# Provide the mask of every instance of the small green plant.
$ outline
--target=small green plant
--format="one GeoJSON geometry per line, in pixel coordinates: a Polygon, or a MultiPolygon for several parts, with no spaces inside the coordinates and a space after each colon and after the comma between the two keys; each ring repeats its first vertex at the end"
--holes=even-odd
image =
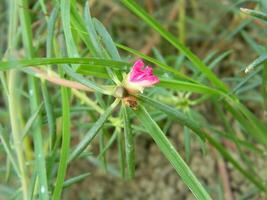
{"type": "MultiPolygon", "coordinates": [[[[240,94],[248,91],[251,84],[262,85],[262,94],[265,116],[267,105],[267,68],[265,63],[267,59],[266,48],[258,48],[259,58],[246,67],[244,71],[248,74],[233,84],[227,84],[214,72],[213,67],[231,53],[225,52],[217,57],[210,63],[200,58],[185,46],[185,13],[180,13],[179,30],[180,40],[165,28],[133,0],[121,0],[121,4],[126,7],[181,53],[176,59],[180,62],[176,68],[158,57],[151,57],[122,44],[115,43],[103,24],[91,16],[88,2],[81,5],[75,1],[65,0],[47,2],[52,9],[50,13],[46,4],[43,0],[32,2],[31,8],[26,0],[6,1],[8,8],[8,24],[7,47],[0,63],[1,93],[3,104],[0,131],[0,156],[7,160],[4,169],[5,181],[0,183],[0,198],[21,199],[27,200],[32,199],[62,199],[62,190],[89,177],[90,172],[66,179],[68,168],[73,162],[94,157],[88,147],[99,137],[99,153],[96,157],[102,167],[107,171],[109,165],[106,154],[115,141],[118,152],[118,164],[122,178],[128,180],[135,179],[135,138],[137,132],[147,133],[176,171],[184,183],[191,191],[196,199],[203,200],[211,199],[207,186],[197,178],[188,163],[190,156],[190,142],[191,134],[195,134],[203,146],[208,144],[252,185],[266,196],[267,190],[264,178],[250,164],[250,158],[243,151],[252,152],[266,160],[267,125],[249,109],[240,94]],[[162,125],[164,121],[177,123],[183,126],[185,138],[184,144],[186,161],[167,137],[162,125]],[[208,102],[215,107],[215,114],[220,120],[219,125],[211,123],[195,108],[208,102]],[[223,143],[224,139],[231,142],[239,149],[235,153],[243,159],[238,159],[223,143]],[[130,61],[124,55],[137,56],[153,66],[154,74],[149,66],[145,68],[142,60],[136,62],[130,61]],[[189,66],[190,74],[178,67],[184,65],[189,66]],[[40,19],[42,24],[35,29],[32,24],[40,19]],[[238,124],[238,133],[232,126],[232,119],[238,124]],[[40,13],[40,17],[33,15],[30,11],[40,13]],[[15,185],[11,182],[17,176],[15,185]],[[256,77],[255,83],[250,81],[256,77]],[[78,112],[80,119],[76,120],[78,112]]],[[[246,9],[242,9],[243,12],[266,22],[266,12],[246,9]]],[[[243,35],[253,47],[258,47],[244,31],[243,35]]],[[[186,1],[181,1],[184,9],[186,1]]]]}

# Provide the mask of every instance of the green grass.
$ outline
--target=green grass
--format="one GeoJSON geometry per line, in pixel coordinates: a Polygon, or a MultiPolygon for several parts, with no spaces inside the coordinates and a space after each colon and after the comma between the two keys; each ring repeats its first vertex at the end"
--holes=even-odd
{"type": "MultiPolygon", "coordinates": [[[[252,162],[266,161],[267,134],[266,136],[267,82],[267,49],[265,44],[267,7],[264,0],[254,2],[249,9],[241,9],[237,6],[247,6],[246,1],[237,2],[229,0],[227,4],[210,0],[205,0],[201,3],[195,0],[160,3],[159,8],[156,2],[127,0],[104,2],[80,2],[65,0],[47,2],[42,0],[34,1],[21,0],[17,1],[5,1],[6,8],[0,16],[0,29],[5,33],[0,40],[0,78],[1,82],[0,113],[0,180],[0,199],[60,199],[67,198],[72,186],[83,181],[95,181],[93,172],[72,170],[78,165],[88,160],[99,169],[128,181],[134,180],[140,163],[138,137],[142,134],[146,135],[145,140],[152,141],[175,170],[176,174],[197,200],[202,200],[222,198],[225,185],[221,184],[223,178],[219,172],[213,169],[218,177],[214,186],[204,182],[205,174],[198,174],[191,162],[197,150],[191,147],[199,146],[205,154],[228,164],[241,175],[243,180],[251,188],[234,197],[242,199],[250,196],[256,198],[260,195],[266,198],[267,193],[264,169],[252,162]],[[144,93],[130,96],[138,102],[136,108],[130,107],[125,101],[129,94],[119,90],[136,57],[141,58],[153,68],[160,81],[155,87],[145,89],[144,93]],[[173,137],[172,126],[179,127],[173,137]],[[111,7],[113,11],[105,12],[106,6],[111,7]],[[157,36],[157,41],[153,41],[152,33],[157,36]],[[214,150],[220,158],[214,157],[214,150]],[[111,12],[112,17],[105,15],[111,12]],[[225,23],[224,18],[230,19],[225,23]]],[[[229,188],[239,186],[229,184],[229,188]]],[[[208,163],[202,162],[203,168],[208,163]]]]}

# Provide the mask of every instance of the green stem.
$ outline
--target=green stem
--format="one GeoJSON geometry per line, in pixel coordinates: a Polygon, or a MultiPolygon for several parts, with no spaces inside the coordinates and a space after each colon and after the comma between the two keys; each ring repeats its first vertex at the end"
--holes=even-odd
{"type": "Polygon", "coordinates": [[[16,85],[17,76],[17,72],[14,70],[10,70],[9,77],[9,92],[8,99],[10,118],[13,139],[14,143],[14,146],[18,162],[20,174],[20,179],[22,187],[23,199],[27,200],[28,196],[28,181],[26,169],[25,164],[25,160],[23,152],[23,147],[22,138],[20,134],[20,127],[18,117],[19,116],[17,112],[17,104],[18,106],[16,91],[17,83],[16,85]]]}
{"type": "MultiPolygon", "coordinates": [[[[64,87],[61,87],[62,101],[62,115],[63,121],[62,119],[63,124],[62,133],[62,143],[60,159],[58,171],[57,176],[56,183],[53,195],[53,200],[59,200],[62,192],[64,180],[66,174],[68,162],[69,150],[71,136],[70,133],[70,106],[68,94],[68,89],[64,87]]],[[[63,73],[61,69],[61,74],[63,77],[63,73]]]]}
{"type": "MultiPolygon", "coordinates": [[[[11,124],[13,143],[17,159],[18,164],[18,168],[20,177],[23,199],[26,200],[28,199],[28,184],[27,171],[25,165],[25,161],[23,149],[23,139],[21,134],[19,116],[18,111],[19,101],[17,97],[16,89],[17,85],[17,71],[13,70],[10,70],[9,74],[8,84],[5,88],[8,102],[10,122],[11,124]]],[[[17,8],[18,10],[17,4],[15,0],[11,0],[9,3],[10,7],[9,8],[9,15],[8,38],[8,56],[11,60],[17,44],[17,41],[14,39],[17,33],[17,27],[18,21],[17,8]]],[[[2,74],[2,82],[5,82],[4,74],[2,74]]]]}
{"type": "MultiPolygon", "coordinates": [[[[41,200],[48,200],[49,198],[47,181],[46,164],[45,155],[43,151],[43,147],[42,130],[41,120],[40,116],[38,116],[33,127],[33,136],[35,156],[35,161],[37,172],[39,187],[39,196],[41,200]]],[[[17,2],[20,6],[19,9],[20,17],[20,21],[22,30],[23,42],[23,46],[25,50],[26,57],[30,59],[34,58],[34,50],[32,38],[31,21],[28,6],[28,0],[21,0],[17,2]]],[[[28,77],[31,112],[34,113],[38,108],[40,100],[39,97],[39,89],[37,79],[31,76],[28,77]]]]}
{"type": "Polygon", "coordinates": [[[95,111],[99,113],[99,114],[103,114],[104,112],[104,110],[100,107],[96,104],[98,103],[96,103],[89,98],[83,93],[77,90],[73,89],[71,90],[73,94],[85,103],[95,109],[95,111]]]}

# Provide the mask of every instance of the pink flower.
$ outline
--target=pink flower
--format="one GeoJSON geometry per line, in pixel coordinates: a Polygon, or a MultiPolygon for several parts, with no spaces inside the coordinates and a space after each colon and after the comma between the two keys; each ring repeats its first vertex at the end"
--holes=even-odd
{"type": "Polygon", "coordinates": [[[145,65],[141,59],[138,59],[134,64],[129,74],[127,75],[126,80],[125,86],[129,93],[135,93],[139,92],[143,93],[144,88],[148,87],[152,87],[155,84],[159,82],[159,80],[157,76],[153,75],[153,70],[152,68],[148,66],[144,67],[145,65]]]}

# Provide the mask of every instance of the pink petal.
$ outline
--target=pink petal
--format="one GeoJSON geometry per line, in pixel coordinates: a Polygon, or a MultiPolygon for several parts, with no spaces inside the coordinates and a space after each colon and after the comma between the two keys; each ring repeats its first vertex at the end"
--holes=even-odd
{"type": "Polygon", "coordinates": [[[137,71],[136,70],[138,71],[141,70],[144,66],[144,64],[142,60],[140,59],[138,59],[134,64],[132,68],[133,71],[137,71]]]}
{"type": "Polygon", "coordinates": [[[152,67],[147,66],[144,71],[146,71],[144,72],[148,75],[153,75],[153,71],[152,67]]]}
{"type": "Polygon", "coordinates": [[[130,81],[137,79],[137,77],[138,77],[142,74],[143,74],[142,68],[144,67],[144,64],[142,60],[140,59],[136,61],[133,66],[130,73],[130,81]]]}
{"type": "Polygon", "coordinates": [[[137,83],[136,84],[140,85],[138,86],[146,87],[150,87],[159,82],[159,79],[157,77],[153,76],[153,77],[148,78],[150,79],[140,81],[137,83]]]}
{"type": "Polygon", "coordinates": [[[157,76],[153,75],[153,68],[149,66],[144,67],[144,64],[142,60],[140,59],[138,59],[134,64],[129,74],[128,75],[128,80],[129,84],[128,85],[129,87],[133,87],[141,91],[142,90],[146,87],[150,87],[155,84],[159,82],[159,80],[157,76]],[[139,89],[142,88],[141,90],[139,89]]]}

